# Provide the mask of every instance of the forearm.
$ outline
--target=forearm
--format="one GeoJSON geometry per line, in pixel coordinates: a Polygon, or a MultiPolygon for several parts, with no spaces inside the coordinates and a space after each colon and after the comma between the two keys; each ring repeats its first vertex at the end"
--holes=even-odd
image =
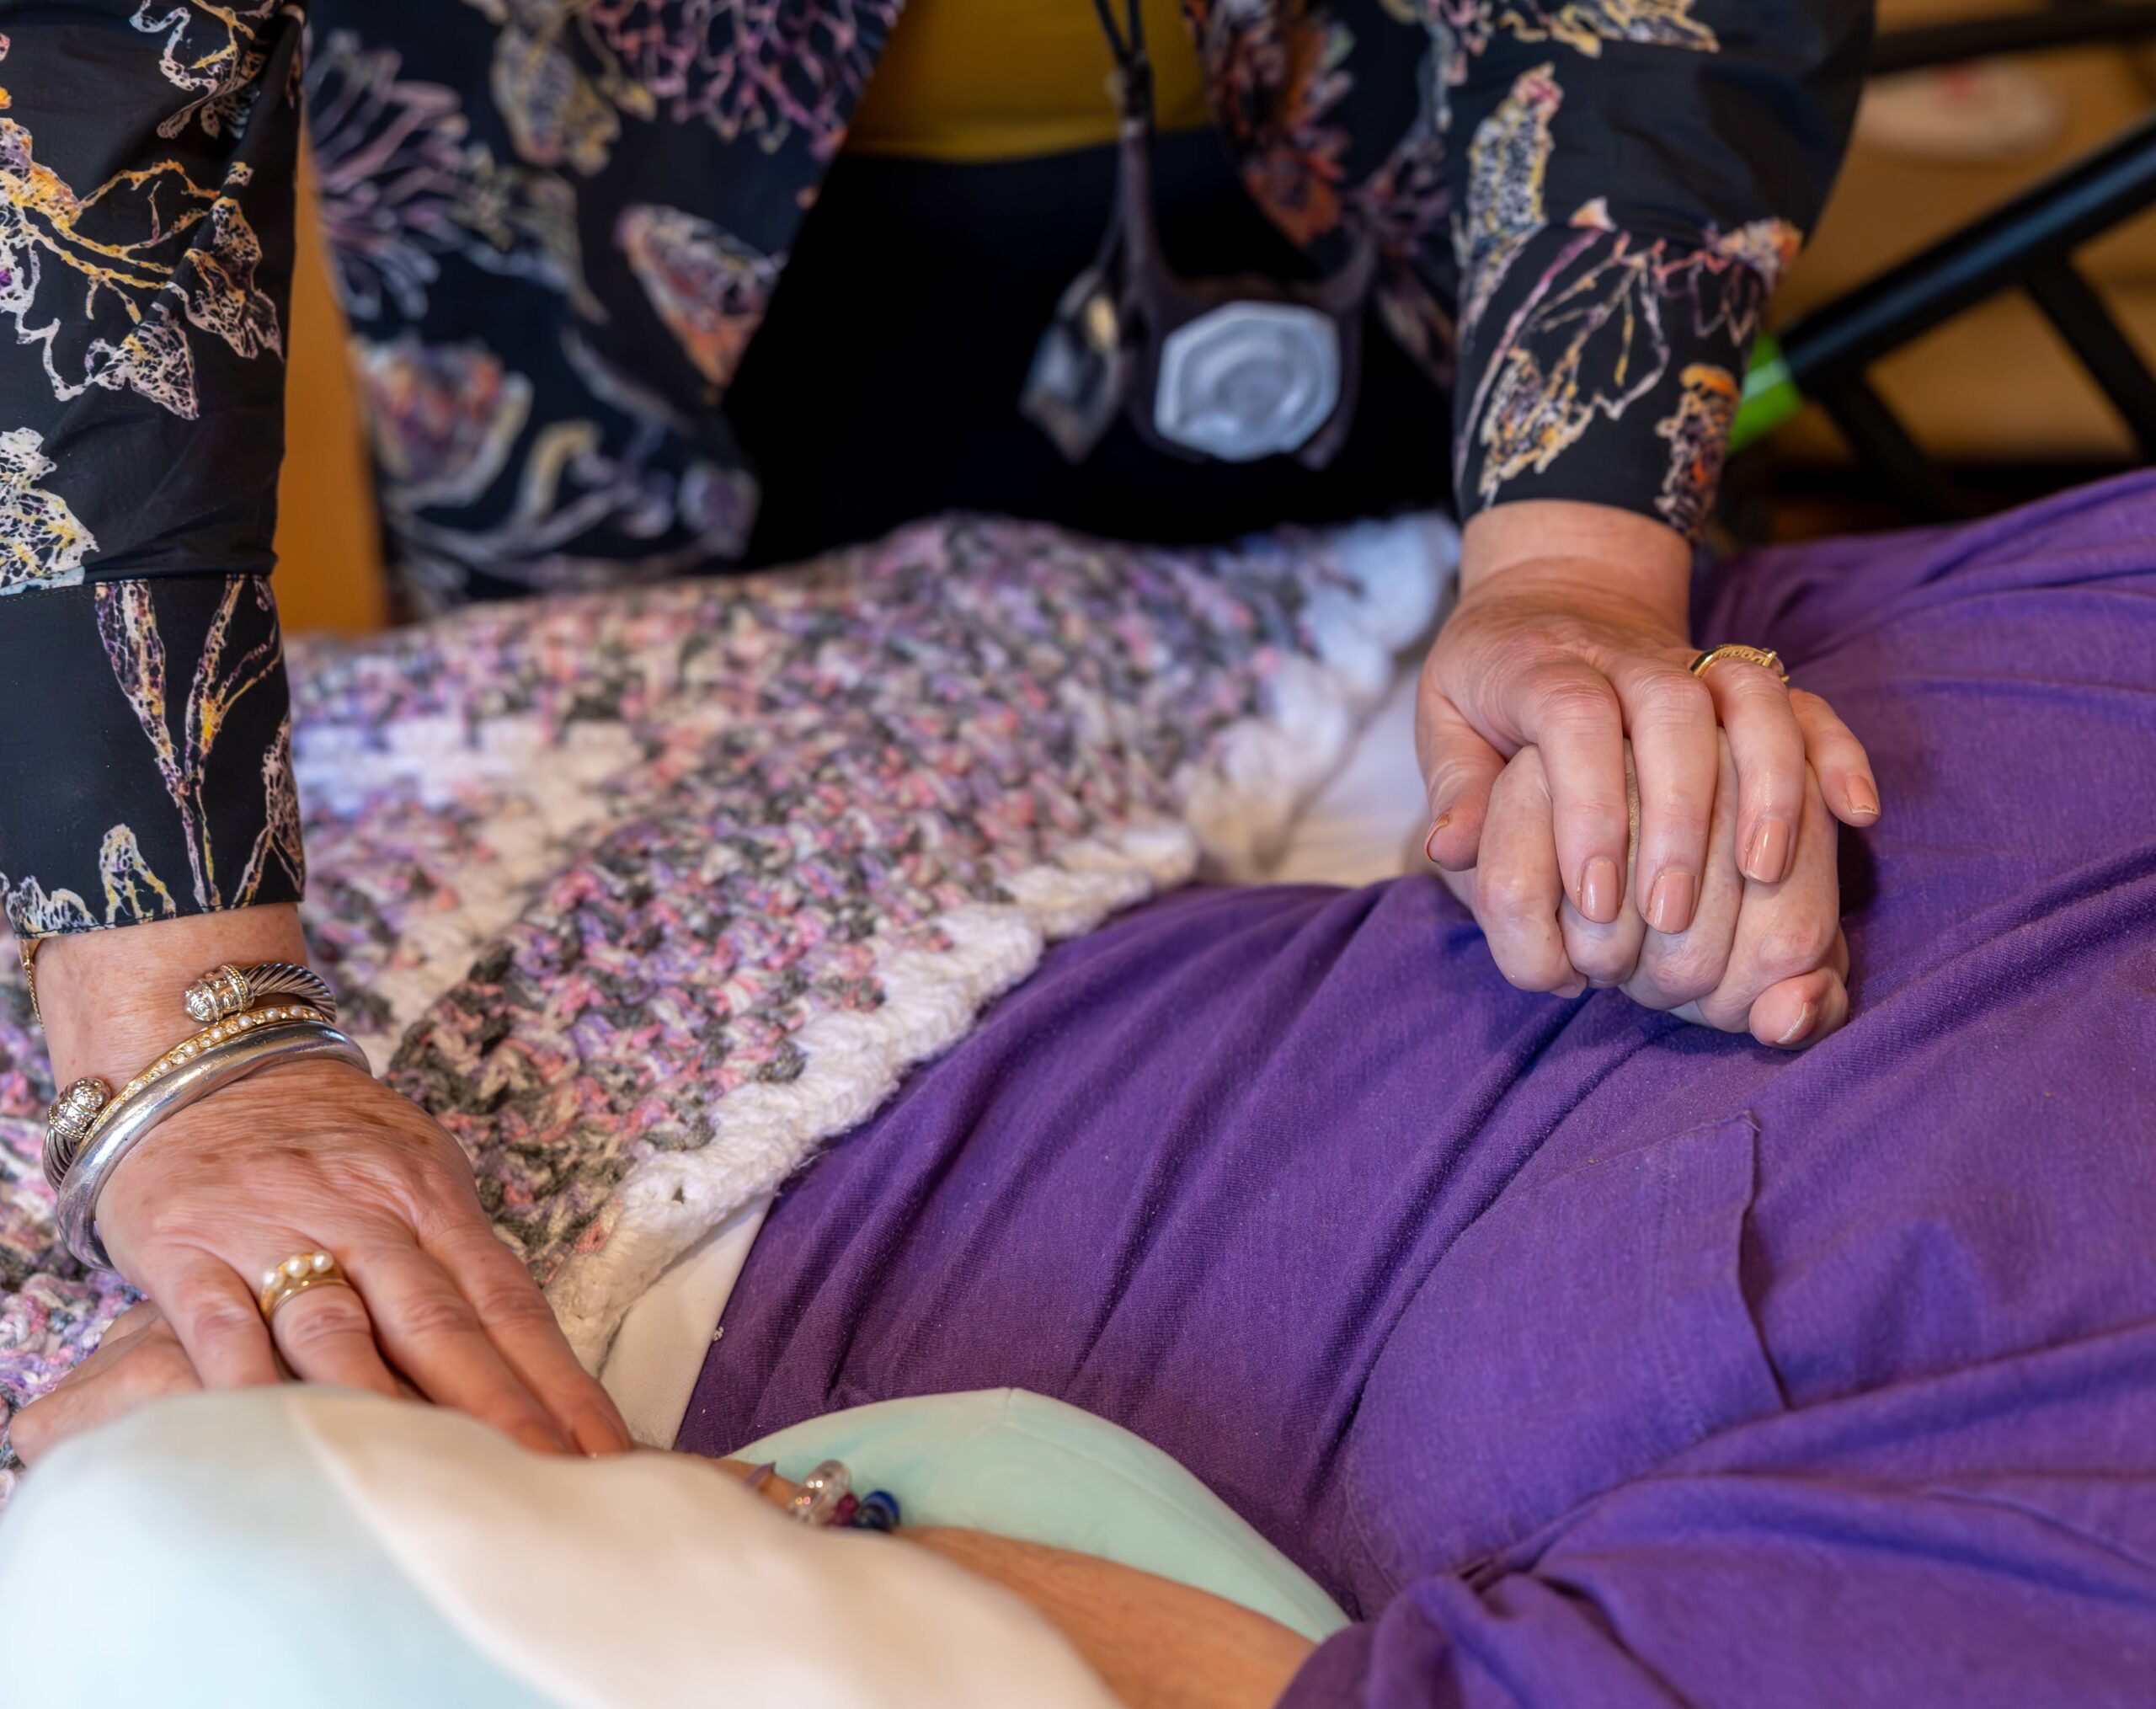
{"type": "Polygon", "coordinates": [[[900,1536],[1010,1590],[1039,1610],[1072,1644],[1129,1709],[1262,1709],[1276,1702],[1313,1648],[1308,1641],[1262,1616],[1200,1590],[1097,1557],[975,1531],[931,1527],[905,1530],[900,1536]]]}
{"type": "Polygon", "coordinates": [[[302,879],[279,625],[270,588],[280,460],[302,19],[298,8],[139,8],[133,0],[56,0],[11,11],[0,61],[0,199],[21,211],[0,304],[0,484],[9,551],[0,563],[0,903],[19,936],[42,937],[296,899],[302,879]]]}
{"type": "MultiPolygon", "coordinates": [[[[970,1530],[934,1526],[905,1526],[891,1535],[899,1544],[926,1548],[977,1576],[997,1583],[1033,1606],[1066,1637],[1129,1709],[1264,1709],[1276,1701],[1315,1646],[1272,1620],[1206,1592],[1099,1557],[970,1530]]],[[[759,1495],[783,1511],[788,1509],[798,1486],[775,1476],[760,1482],[759,1495]]],[[[747,1461],[715,1461],[715,1469],[744,1481],[755,1470],[747,1461]]]]}
{"type": "Polygon", "coordinates": [[[1572,499],[1633,511],[1695,537],[1711,509],[1749,353],[1766,300],[1817,216],[1838,165],[1854,109],[1869,30],[1868,0],[1681,0],[1649,8],[1559,8],[1528,3],[1487,8],[1447,57],[1452,93],[1445,165],[1457,210],[1459,377],[1454,390],[1456,493],[1464,514],[1517,499],[1572,499]]]}

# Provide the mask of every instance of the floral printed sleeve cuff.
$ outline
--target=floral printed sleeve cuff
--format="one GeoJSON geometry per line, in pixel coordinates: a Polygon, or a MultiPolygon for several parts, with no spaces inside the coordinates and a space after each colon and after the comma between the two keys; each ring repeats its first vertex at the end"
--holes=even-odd
{"type": "Polygon", "coordinates": [[[1464,516],[1496,502],[1548,497],[1593,502],[1654,515],[1690,538],[1700,533],[1713,503],[1751,342],[1775,270],[1796,246],[1795,230],[1769,220],[1690,246],[1614,228],[1598,205],[1589,205],[1565,226],[1539,230],[1491,258],[1464,346],[1457,409],[1458,487],[1464,516]]]}
{"type": "Polygon", "coordinates": [[[5,611],[10,664],[0,681],[0,884],[9,924],[19,937],[130,924],[206,911],[297,899],[304,882],[298,814],[291,770],[286,689],[275,608],[266,577],[183,576],[99,583],[10,599],[5,611]]]}
{"type": "Polygon", "coordinates": [[[1765,302],[1823,204],[1846,145],[1869,37],[1869,0],[1657,0],[1554,7],[1526,0],[1492,10],[1476,5],[1438,29],[1453,88],[1445,112],[1458,147],[1446,162],[1454,199],[1460,360],[1454,400],[1455,493],[1465,515],[1497,503],[1540,498],[1596,502],[1656,517],[1693,537],[1711,508],[1749,351],[1765,302]]]}
{"type": "Polygon", "coordinates": [[[279,0],[210,6],[197,0],[54,0],[8,13],[0,43],[0,892],[15,932],[39,935],[294,897],[302,877],[280,635],[269,583],[283,439],[284,341],[291,271],[302,11],[279,0]]]}

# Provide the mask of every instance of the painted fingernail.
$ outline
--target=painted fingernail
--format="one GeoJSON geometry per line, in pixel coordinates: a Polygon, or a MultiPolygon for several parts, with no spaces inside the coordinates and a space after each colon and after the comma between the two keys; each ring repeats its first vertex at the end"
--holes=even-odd
{"type": "Polygon", "coordinates": [[[632,1445],[622,1431],[609,1420],[599,1414],[585,1414],[578,1418],[573,1427],[573,1434],[578,1450],[589,1457],[600,1457],[625,1452],[632,1445]]]}
{"type": "Polygon", "coordinates": [[[1450,817],[1449,813],[1438,816],[1426,840],[1425,847],[1426,858],[1433,863],[1438,860],[1435,846],[1438,837],[1449,824],[1450,817]]]}
{"type": "Polygon", "coordinates": [[[515,1433],[517,1439],[528,1449],[537,1453],[551,1455],[560,1455],[569,1452],[570,1443],[559,1432],[547,1425],[531,1423],[519,1428],[515,1433]]]}
{"type": "Polygon", "coordinates": [[[1851,814],[1865,819],[1876,819],[1880,815],[1881,809],[1876,792],[1870,780],[1859,777],[1850,780],[1848,785],[1849,808],[1851,814]]]}
{"type": "Polygon", "coordinates": [[[1789,1045],[1799,1042],[1808,1035],[1818,1015],[1818,1004],[1808,999],[1804,1002],[1796,1022],[1777,1041],[1778,1045],[1789,1045]]]}
{"type": "Polygon", "coordinates": [[[1781,818],[1771,816],[1762,820],[1753,835],[1744,866],[1748,876],[1762,883],[1778,883],[1785,877],[1789,858],[1790,839],[1789,825],[1781,818]]]}
{"type": "Polygon", "coordinates": [[[1606,857],[1598,857],[1590,860],[1584,868],[1580,885],[1580,909],[1584,916],[1596,923],[1609,923],[1614,921],[1618,913],[1618,872],[1615,862],[1606,857]]]}
{"type": "Polygon", "coordinates": [[[1682,932],[1689,925],[1695,905],[1697,886],[1694,874],[1682,869],[1670,869],[1659,875],[1651,889],[1647,910],[1647,922],[1654,930],[1667,933],[1682,932]]]}

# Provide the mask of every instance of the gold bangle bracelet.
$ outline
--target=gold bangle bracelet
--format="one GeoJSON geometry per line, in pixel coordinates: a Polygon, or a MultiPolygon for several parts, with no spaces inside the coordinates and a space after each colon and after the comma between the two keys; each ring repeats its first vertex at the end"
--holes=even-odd
{"type": "Polygon", "coordinates": [[[349,1038],[317,1018],[288,1020],[232,1033],[205,1048],[131,1097],[116,1100],[110,1117],[81,1151],[57,1192],[56,1208],[63,1238],[72,1253],[92,1268],[111,1268],[111,1262],[96,1231],[96,1206],[104,1183],[138,1143],[165,1119],[225,1086],[273,1064],[321,1057],[341,1060],[366,1074],[370,1070],[364,1055],[349,1038]]]}
{"type": "MultiPolygon", "coordinates": [[[[219,1020],[172,1047],[124,1086],[115,1096],[125,1098],[218,1043],[257,1027],[279,1022],[301,1020],[328,1023],[330,1019],[312,1006],[288,1003],[243,1011],[219,1020]]],[[[90,1132],[93,1135],[99,1123],[93,1122],[90,1132]]]]}
{"type": "Polygon", "coordinates": [[[311,1006],[294,1003],[274,1005],[229,1015],[170,1048],[115,1092],[107,1082],[93,1076],[72,1082],[56,1102],[47,1117],[47,1138],[43,1161],[47,1183],[57,1190],[77,1155],[94,1142],[113,1111],[135,1095],[216,1045],[264,1025],[302,1020],[328,1024],[326,1016],[311,1006]]]}

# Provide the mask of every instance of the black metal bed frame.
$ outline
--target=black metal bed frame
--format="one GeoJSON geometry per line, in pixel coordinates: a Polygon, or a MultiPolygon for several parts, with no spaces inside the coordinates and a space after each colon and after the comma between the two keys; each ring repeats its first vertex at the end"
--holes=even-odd
{"type": "MultiPolygon", "coordinates": [[[[2156,377],[2072,259],[2076,248],[2156,203],[2156,112],[2116,139],[1859,288],[1798,321],[1780,334],[1781,356],[1798,391],[1821,403],[1857,455],[1903,507],[1921,521],[1963,515],[1967,506],[1868,382],[1872,362],[1984,300],[2011,288],[2023,291],[2048,319],[2132,432],[2144,459],[2156,462],[2156,377]]],[[[1875,76],[1999,56],[2156,36],[2156,0],[2064,0],[2044,11],[1882,34],[1876,42],[1870,66],[1875,76]]]]}

